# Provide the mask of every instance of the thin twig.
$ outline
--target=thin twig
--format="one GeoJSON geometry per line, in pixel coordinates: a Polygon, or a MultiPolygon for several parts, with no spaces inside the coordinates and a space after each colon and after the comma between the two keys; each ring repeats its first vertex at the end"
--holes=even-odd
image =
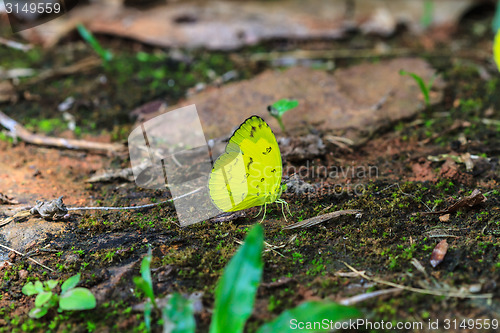
{"type": "Polygon", "coordinates": [[[39,73],[36,77],[34,77],[22,82],[21,85],[23,87],[30,85],[35,84],[48,79],[56,77],[61,76],[71,75],[77,73],[81,73],[92,69],[102,64],[102,59],[95,57],[88,57],[68,66],[52,69],[48,69],[39,73]]]}
{"type": "Polygon", "coordinates": [[[7,38],[0,37],[0,44],[4,45],[8,47],[26,52],[32,49],[33,47],[32,45],[28,44],[24,44],[14,41],[6,39],[7,38]]]}
{"type": "Polygon", "coordinates": [[[348,306],[353,305],[378,296],[383,295],[399,292],[403,289],[400,288],[392,288],[388,289],[380,290],[377,291],[366,293],[343,299],[338,302],[340,304],[348,306]]]}
{"type": "Polygon", "coordinates": [[[343,262],[349,269],[356,273],[360,276],[368,280],[378,283],[390,286],[396,288],[404,289],[405,290],[424,294],[428,294],[437,296],[441,296],[463,298],[487,298],[491,299],[494,295],[492,293],[482,294],[474,294],[455,292],[446,292],[437,290],[425,289],[410,287],[387,281],[381,279],[375,278],[370,277],[363,273],[357,270],[345,262],[343,262]]]}
{"type": "Polygon", "coordinates": [[[54,270],[31,258],[23,254],[22,253],[15,250],[4,245],[0,244],[0,246],[8,250],[16,253],[17,254],[21,255],[21,256],[26,258],[31,261],[52,272],[54,272],[54,270]]]}
{"type": "Polygon", "coordinates": [[[361,210],[355,210],[350,209],[346,210],[340,210],[317,216],[298,222],[294,223],[283,228],[284,229],[304,228],[310,227],[341,216],[344,215],[352,214],[356,214],[362,212],[361,210]]]}
{"type": "Polygon", "coordinates": [[[19,138],[25,142],[37,145],[49,146],[61,148],[92,151],[100,153],[117,154],[125,149],[122,144],[115,144],[95,142],[79,140],[51,137],[35,134],[29,131],[17,122],[2,112],[0,110],[0,125],[8,129],[12,133],[13,137],[19,138]]]}

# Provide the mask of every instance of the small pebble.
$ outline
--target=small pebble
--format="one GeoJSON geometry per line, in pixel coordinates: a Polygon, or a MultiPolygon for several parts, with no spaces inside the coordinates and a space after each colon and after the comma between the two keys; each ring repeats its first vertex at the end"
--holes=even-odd
{"type": "Polygon", "coordinates": [[[22,271],[21,269],[18,273],[18,275],[21,280],[25,280],[28,276],[28,274],[29,274],[27,270],[22,269],[22,271]]]}

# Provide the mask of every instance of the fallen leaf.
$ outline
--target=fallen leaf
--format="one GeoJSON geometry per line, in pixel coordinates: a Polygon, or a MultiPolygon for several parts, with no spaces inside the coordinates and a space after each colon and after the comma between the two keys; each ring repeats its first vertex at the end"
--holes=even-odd
{"type": "Polygon", "coordinates": [[[439,218],[440,221],[443,222],[448,222],[450,218],[450,214],[443,214],[445,215],[441,215],[439,218]]]}
{"type": "Polygon", "coordinates": [[[445,209],[440,211],[428,212],[421,212],[422,215],[441,215],[450,213],[455,212],[464,207],[470,208],[475,206],[487,200],[485,196],[481,192],[479,189],[475,189],[470,195],[466,197],[461,199],[452,205],[445,209]]]}
{"type": "MultiPolygon", "coordinates": [[[[425,13],[425,1],[417,0],[398,1],[388,0],[316,0],[308,1],[306,6],[302,1],[220,1],[201,2],[164,1],[152,6],[141,8],[123,6],[109,1],[94,1],[89,5],[81,5],[60,18],[21,32],[24,37],[33,42],[39,42],[46,46],[55,46],[58,40],[70,32],[78,23],[82,23],[92,32],[134,39],[149,44],[165,47],[200,48],[223,50],[230,50],[272,39],[338,39],[346,37],[349,32],[356,29],[365,34],[374,34],[387,37],[393,34],[399,25],[404,25],[415,34],[426,30],[421,21],[425,13]]],[[[471,0],[443,0],[433,2],[434,14],[428,24],[435,29],[441,26],[454,26],[475,1],[471,0]]]]}
{"type": "Polygon", "coordinates": [[[448,244],[445,238],[444,240],[443,240],[437,244],[432,253],[431,256],[430,262],[433,267],[435,267],[440,263],[442,262],[447,252],[448,248],[448,244]]]}

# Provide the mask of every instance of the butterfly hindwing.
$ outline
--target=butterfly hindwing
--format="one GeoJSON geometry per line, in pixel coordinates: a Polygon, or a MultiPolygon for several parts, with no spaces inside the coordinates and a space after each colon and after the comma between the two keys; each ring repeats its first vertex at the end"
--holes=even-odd
{"type": "Polygon", "coordinates": [[[252,116],[245,121],[234,133],[226,147],[226,151],[219,157],[215,163],[210,176],[209,185],[210,196],[217,207],[221,210],[226,212],[240,210],[273,202],[278,199],[281,192],[282,164],[280,151],[275,136],[266,122],[258,116],[252,116]]]}

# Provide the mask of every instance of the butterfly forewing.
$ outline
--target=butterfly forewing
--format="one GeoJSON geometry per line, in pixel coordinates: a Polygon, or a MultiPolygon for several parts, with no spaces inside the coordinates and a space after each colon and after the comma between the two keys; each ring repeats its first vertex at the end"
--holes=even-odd
{"type": "Polygon", "coordinates": [[[230,139],[225,152],[217,160],[211,173],[209,183],[210,196],[217,207],[223,211],[235,211],[274,202],[279,197],[282,174],[282,163],[278,144],[272,131],[262,118],[253,115],[245,121],[235,132],[230,139]]]}

